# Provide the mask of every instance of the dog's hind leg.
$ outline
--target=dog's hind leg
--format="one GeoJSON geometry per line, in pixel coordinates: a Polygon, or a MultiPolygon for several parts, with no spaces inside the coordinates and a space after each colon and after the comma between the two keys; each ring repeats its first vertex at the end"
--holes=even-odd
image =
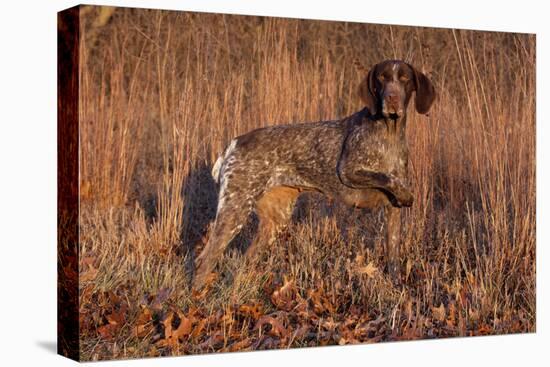
{"type": "Polygon", "coordinates": [[[229,244],[238,233],[246,222],[250,211],[250,207],[241,203],[231,202],[228,199],[228,202],[219,207],[215,222],[206,246],[196,260],[196,271],[193,282],[193,287],[199,290],[203,286],[208,276],[213,270],[224,251],[229,244]]]}
{"type": "Polygon", "coordinates": [[[291,219],[295,203],[300,193],[298,189],[284,186],[280,186],[271,189],[262,195],[256,204],[256,209],[259,219],[258,231],[253,241],[246,251],[246,256],[248,261],[254,261],[261,246],[269,246],[275,241],[277,234],[285,228],[291,219]]]}

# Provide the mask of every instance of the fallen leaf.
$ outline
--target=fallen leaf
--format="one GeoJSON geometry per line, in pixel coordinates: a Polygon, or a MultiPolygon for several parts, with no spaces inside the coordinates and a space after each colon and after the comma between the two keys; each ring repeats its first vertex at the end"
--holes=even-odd
{"type": "Polygon", "coordinates": [[[163,328],[163,332],[154,337],[154,342],[157,347],[164,347],[168,346],[172,348],[177,348],[180,343],[180,339],[182,341],[191,334],[192,328],[192,322],[191,318],[187,317],[180,311],[169,311],[160,323],[163,328]]]}
{"type": "Polygon", "coordinates": [[[93,280],[97,277],[98,273],[98,269],[96,269],[92,267],[91,266],[88,270],[80,275],[79,280],[81,283],[88,282],[93,280]]]}
{"type": "Polygon", "coordinates": [[[192,331],[191,334],[191,338],[193,339],[197,339],[201,334],[205,327],[207,323],[207,320],[205,319],[201,319],[192,331]]]}
{"type": "Polygon", "coordinates": [[[115,325],[111,324],[108,324],[98,327],[97,331],[101,338],[107,340],[109,340],[113,338],[118,327],[115,325]]]}
{"type": "Polygon", "coordinates": [[[260,304],[248,305],[244,304],[246,305],[240,305],[238,309],[239,313],[243,314],[245,316],[251,317],[252,319],[257,320],[262,314],[262,308],[260,304]]]}
{"type": "Polygon", "coordinates": [[[151,332],[153,328],[151,311],[146,307],[144,307],[138,317],[136,321],[136,326],[134,329],[134,335],[141,338],[147,335],[151,332]]]}
{"type": "Polygon", "coordinates": [[[81,261],[82,263],[83,264],[94,267],[93,266],[96,260],[96,257],[94,256],[85,256],[87,257],[83,257],[81,261]]]}
{"type": "Polygon", "coordinates": [[[269,336],[265,335],[264,335],[259,339],[252,345],[252,349],[257,350],[261,350],[274,349],[278,348],[280,344],[279,340],[269,336]]]}
{"type": "Polygon", "coordinates": [[[159,351],[158,350],[155,346],[152,346],[147,355],[150,357],[156,357],[160,355],[159,351]]]}
{"type": "Polygon", "coordinates": [[[489,335],[494,332],[494,329],[489,326],[490,325],[484,324],[476,331],[477,336],[478,335],[489,335]]]}
{"type": "Polygon", "coordinates": [[[179,326],[174,330],[173,331],[173,337],[178,339],[184,337],[186,337],[190,335],[192,330],[192,323],[191,319],[186,317],[182,314],[178,312],[178,316],[180,320],[179,326]]]}
{"type": "Polygon", "coordinates": [[[227,348],[226,349],[231,352],[238,351],[242,351],[250,349],[250,345],[252,344],[252,339],[248,337],[244,339],[232,344],[227,348]]]}
{"type": "Polygon", "coordinates": [[[259,319],[254,328],[255,330],[259,330],[265,325],[270,325],[271,329],[266,332],[269,334],[275,336],[281,337],[285,337],[288,335],[288,331],[279,320],[273,317],[268,315],[264,315],[259,319]]]}
{"type": "Polygon", "coordinates": [[[164,327],[164,334],[166,339],[169,339],[171,336],[172,338],[172,322],[174,317],[174,313],[173,312],[169,312],[165,319],[161,322],[164,327]]]}
{"type": "Polygon", "coordinates": [[[381,325],[386,321],[386,316],[385,318],[383,314],[380,314],[376,319],[371,321],[367,323],[368,328],[377,328],[381,325]]]}
{"type": "Polygon", "coordinates": [[[111,313],[105,316],[109,324],[116,325],[120,325],[124,324],[125,320],[125,314],[122,309],[118,311],[114,311],[111,313]]]}
{"type": "Polygon", "coordinates": [[[339,322],[335,322],[332,317],[329,317],[329,318],[323,321],[322,326],[326,329],[330,331],[335,331],[336,329],[340,324],[339,322]]]}
{"type": "Polygon", "coordinates": [[[292,337],[293,341],[294,339],[299,341],[303,339],[307,336],[310,330],[310,326],[308,325],[303,325],[301,326],[293,332],[292,337]]]}
{"type": "Polygon", "coordinates": [[[309,300],[312,304],[314,312],[319,315],[324,314],[322,313],[327,312],[331,314],[335,312],[337,307],[333,305],[330,299],[324,292],[322,286],[314,290],[309,290],[308,293],[309,300]]]}
{"type": "Polygon", "coordinates": [[[220,332],[217,332],[211,336],[204,342],[198,345],[199,350],[200,349],[206,349],[210,348],[215,349],[219,347],[224,342],[224,338],[223,333],[219,331],[220,332]]]}
{"type": "Polygon", "coordinates": [[[139,325],[134,328],[134,335],[140,338],[144,337],[149,334],[152,329],[153,329],[152,325],[139,325]]]}
{"type": "Polygon", "coordinates": [[[280,309],[286,311],[290,311],[295,305],[294,299],[295,299],[294,295],[296,291],[293,282],[285,279],[284,285],[277,290],[274,291],[271,296],[272,303],[280,309]]]}

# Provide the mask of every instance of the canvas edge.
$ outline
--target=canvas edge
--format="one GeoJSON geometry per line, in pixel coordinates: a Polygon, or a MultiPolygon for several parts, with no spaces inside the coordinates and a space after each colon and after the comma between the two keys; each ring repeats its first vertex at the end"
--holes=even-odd
{"type": "Polygon", "coordinates": [[[79,312],[78,308],[79,290],[79,271],[78,266],[79,244],[79,113],[79,60],[80,28],[80,5],[57,12],[57,140],[57,161],[58,165],[57,172],[57,288],[57,353],[68,358],[80,361],[79,334],[79,312]]]}

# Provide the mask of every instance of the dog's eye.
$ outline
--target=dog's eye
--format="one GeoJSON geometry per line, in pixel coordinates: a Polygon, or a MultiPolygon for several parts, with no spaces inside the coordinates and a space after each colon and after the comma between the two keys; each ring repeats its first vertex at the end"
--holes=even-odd
{"type": "Polygon", "coordinates": [[[403,82],[405,82],[409,80],[409,77],[407,75],[403,75],[399,77],[399,80],[403,82]]]}
{"type": "Polygon", "coordinates": [[[384,81],[385,80],[385,76],[381,74],[381,75],[378,76],[378,78],[380,81],[384,81]]]}

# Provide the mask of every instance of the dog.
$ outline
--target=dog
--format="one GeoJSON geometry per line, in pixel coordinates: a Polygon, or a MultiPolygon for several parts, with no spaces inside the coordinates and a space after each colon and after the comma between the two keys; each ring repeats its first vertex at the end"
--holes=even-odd
{"type": "Polygon", "coordinates": [[[254,259],[261,246],[270,246],[289,222],[298,196],[304,192],[317,192],[356,208],[384,208],[386,221],[386,268],[395,277],[398,268],[401,225],[400,208],[412,206],[413,197],[406,182],[409,153],[405,135],[407,107],[414,91],[416,112],[427,114],[436,97],[435,89],[428,77],[408,63],[398,60],[387,60],[373,66],[361,82],[358,91],[365,108],[347,117],[337,120],[266,127],[254,130],[233,139],[213,166],[212,176],[219,185],[217,212],[208,242],[196,260],[196,269],[193,286],[200,289],[216,265],[224,250],[245,224],[251,212],[255,211],[259,220],[258,232],[246,252],[247,259],[254,259]]]}

